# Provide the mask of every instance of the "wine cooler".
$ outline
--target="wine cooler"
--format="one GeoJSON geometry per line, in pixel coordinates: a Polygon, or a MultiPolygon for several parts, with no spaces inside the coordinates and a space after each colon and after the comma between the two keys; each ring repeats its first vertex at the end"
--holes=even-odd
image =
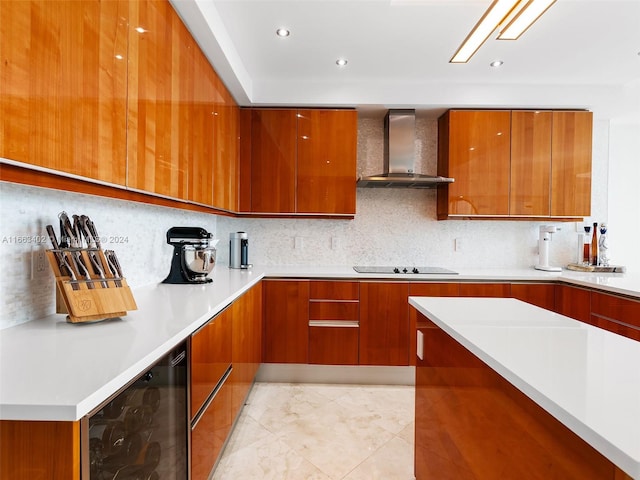
{"type": "Polygon", "coordinates": [[[159,361],[124,390],[88,418],[88,441],[83,442],[88,451],[83,456],[83,479],[98,480],[188,480],[187,352],[186,343],[177,347],[159,361]]]}

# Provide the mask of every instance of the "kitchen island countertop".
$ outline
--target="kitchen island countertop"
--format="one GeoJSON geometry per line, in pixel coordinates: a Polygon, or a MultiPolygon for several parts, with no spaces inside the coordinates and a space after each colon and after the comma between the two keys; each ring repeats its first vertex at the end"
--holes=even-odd
{"type": "Polygon", "coordinates": [[[468,350],[633,478],[640,479],[640,343],[595,327],[514,299],[490,298],[458,298],[410,297],[409,303],[468,350]]]}
{"type": "Polygon", "coordinates": [[[640,298],[640,277],[627,274],[599,274],[576,272],[549,273],[528,269],[460,270],[458,275],[401,275],[358,274],[349,266],[255,266],[250,270],[235,270],[217,265],[210,275],[214,282],[206,285],[177,285],[153,284],[133,289],[138,308],[120,319],[92,324],[68,324],[64,315],[53,315],[0,331],[0,420],[51,420],[74,421],[88,414],[242,294],[263,278],[324,278],[366,280],[437,281],[560,281],[640,298]]]}

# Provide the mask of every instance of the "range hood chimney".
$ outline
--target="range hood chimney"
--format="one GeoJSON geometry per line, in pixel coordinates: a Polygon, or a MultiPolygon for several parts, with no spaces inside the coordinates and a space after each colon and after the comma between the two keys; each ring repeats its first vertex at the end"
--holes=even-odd
{"type": "Polygon", "coordinates": [[[415,110],[389,110],[385,116],[384,125],[384,170],[382,174],[360,178],[357,183],[357,187],[372,188],[434,188],[439,184],[453,183],[454,179],[445,177],[420,174],[415,173],[414,167],[415,161],[415,110]]]}

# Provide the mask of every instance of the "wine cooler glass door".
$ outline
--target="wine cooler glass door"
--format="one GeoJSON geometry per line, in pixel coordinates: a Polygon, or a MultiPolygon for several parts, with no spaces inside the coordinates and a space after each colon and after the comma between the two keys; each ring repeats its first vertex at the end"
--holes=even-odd
{"type": "Polygon", "coordinates": [[[188,476],[187,457],[187,438],[188,430],[187,407],[187,369],[186,346],[183,344],[172,351],[141,376],[130,386],[110,401],[89,419],[89,460],[90,480],[186,480],[188,476]]]}

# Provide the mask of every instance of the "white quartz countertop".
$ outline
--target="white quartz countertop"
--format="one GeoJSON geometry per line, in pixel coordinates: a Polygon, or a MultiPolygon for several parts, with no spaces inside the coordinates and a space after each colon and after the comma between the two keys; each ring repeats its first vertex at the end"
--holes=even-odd
{"type": "Polygon", "coordinates": [[[67,324],[64,315],[53,315],[0,331],[0,419],[76,421],[87,414],[141,373],[235,299],[264,277],[291,278],[388,279],[419,281],[548,281],[561,280],[574,284],[640,297],[640,278],[622,274],[597,275],[589,273],[564,272],[560,274],[541,272],[531,269],[507,270],[476,270],[460,271],[458,275],[376,275],[356,273],[351,266],[255,266],[250,270],[232,270],[218,264],[210,275],[214,282],[207,285],[175,285],[155,284],[133,289],[138,308],[119,320],[90,324],[67,324]]]}
{"type": "Polygon", "coordinates": [[[640,342],[635,341],[514,299],[410,297],[409,303],[520,390],[633,478],[640,479],[640,342]]]}
{"type": "Polygon", "coordinates": [[[263,275],[248,271],[216,267],[210,275],[214,282],[204,285],[176,285],[158,284],[132,290],[138,309],[117,320],[88,324],[70,324],[65,321],[66,315],[55,315],[0,331],[0,419],[21,420],[77,420],[87,414],[150,366],[261,279],[263,275]]]}

